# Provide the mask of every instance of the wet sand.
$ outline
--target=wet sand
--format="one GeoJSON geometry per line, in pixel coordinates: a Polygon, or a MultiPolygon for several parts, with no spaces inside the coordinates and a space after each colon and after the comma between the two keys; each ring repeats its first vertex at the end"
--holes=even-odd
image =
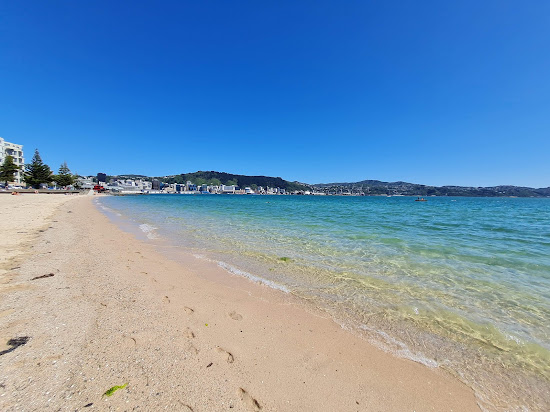
{"type": "Polygon", "coordinates": [[[192,258],[184,264],[173,261],[150,245],[119,229],[97,210],[89,196],[28,195],[0,197],[2,243],[0,306],[0,410],[137,410],[222,411],[460,411],[479,410],[473,392],[444,371],[393,357],[341,328],[321,313],[311,313],[291,296],[230,274],[213,264],[192,258]],[[125,384],[124,388],[104,397],[107,389],[125,384]],[[25,344],[7,340],[28,337],[25,344]]]}

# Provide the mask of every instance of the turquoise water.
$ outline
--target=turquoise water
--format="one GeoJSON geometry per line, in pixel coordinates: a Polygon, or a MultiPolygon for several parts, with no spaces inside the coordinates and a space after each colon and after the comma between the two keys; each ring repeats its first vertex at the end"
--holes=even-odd
{"type": "Polygon", "coordinates": [[[534,410],[547,408],[550,373],[550,199],[432,197],[426,202],[416,202],[410,197],[365,197],[151,195],[101,198],[101,204],[130,218],[153,238],[157,236],[207,259],[214,260],[235,273],[248,274],[282,290],[302,298],[306,304],[324,310],[343,326],[363,336],[385,350],[433,366],[444,367],[473,387],[482,405],[489,409],[510,409],[524,407],[534,410]]]}

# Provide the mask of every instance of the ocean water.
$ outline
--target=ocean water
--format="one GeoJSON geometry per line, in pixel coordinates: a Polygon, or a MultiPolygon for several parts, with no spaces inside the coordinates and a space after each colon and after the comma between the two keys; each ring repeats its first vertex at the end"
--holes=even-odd
{"type": "Polygon", "coordinates": [[[444,368],[473,388],[481,406],[488,410],[550,410],[550,199],[430,197],[427,202],[416,202],[410,197],[345,197],[198,195],[150,195],[146,196],[104,197],[97,201],[105,210],[122,215],[152,241],[159,238],[200,258],[212,260],[229,271],[301,298],[305,304],[325,311],[339,324],[385,350],[430,366],[444,368]]]}

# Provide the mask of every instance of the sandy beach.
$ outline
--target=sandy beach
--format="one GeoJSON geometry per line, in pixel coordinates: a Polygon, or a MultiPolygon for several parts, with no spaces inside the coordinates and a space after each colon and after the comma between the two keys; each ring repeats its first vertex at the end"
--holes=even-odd
{"type": "Polygon", "coordinates": [[[121,230],[96,209],[92,196],[26,195],[0,197],[0,251],[0,411],[79,410],[278,411],[479,411],[473,391],[444,371],[392,356],[344,330],[322,313],[312,313],[291,296],[228,273],[214,264],[192,258],[186,265],[170,259],[152,246],[121,230]],[[127,385],[110,396],[103,395],[110,387],[127,385]],[[29,337],[24,344],[8,344],[9,339],[29,337]]]}

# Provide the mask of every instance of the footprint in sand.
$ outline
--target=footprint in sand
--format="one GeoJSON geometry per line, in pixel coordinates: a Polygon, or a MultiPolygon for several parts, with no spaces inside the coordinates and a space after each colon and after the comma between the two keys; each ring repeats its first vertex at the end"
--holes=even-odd
{"type": "Polygon", "coordinates": [[[165,296],[163,299],[163,303],[170,303],[170,300],[168,296],[165,296]]]}
{"type": "Polygon", "coordinates": [[[234,311],[233,311],[228,314],[231,319],[238,321],[242,320],[242,315],[234,311]]]}
{"type": "Polygon", "coordinates": [[[184,307],[184,311],[188,314],[190,315],[194,313],[194,310],[193,309],[188,307],[184,307]]]}
{"type": "Polygon", "coordinates": [[[234,356],[229,352],[218,346],[217,351],[227,362],[228,363],[233,363],[234,361],[234,356]]]}
{"type": "Polygon", "coordinates": [[[187,345],[187,350],[191,353],[197,355],[199,353],[199,349],[194,346],[193,344],[189,343],[188,347],[187,345]]]}
{"type": "Polygon", "coordinates": [[[195,334],[194,333],[190,328],[186,328],[185,332],[184,333],[187,338],[191,339],[195,338],[195,334]]]}
{"type": "Polygon", "coordinates": [[[241,399],[247,408],[252,411],[259,412],[262,408],[258,401],[251,396],[247,391],[242,388],[239,388],[238,393],[241,399]]]}

